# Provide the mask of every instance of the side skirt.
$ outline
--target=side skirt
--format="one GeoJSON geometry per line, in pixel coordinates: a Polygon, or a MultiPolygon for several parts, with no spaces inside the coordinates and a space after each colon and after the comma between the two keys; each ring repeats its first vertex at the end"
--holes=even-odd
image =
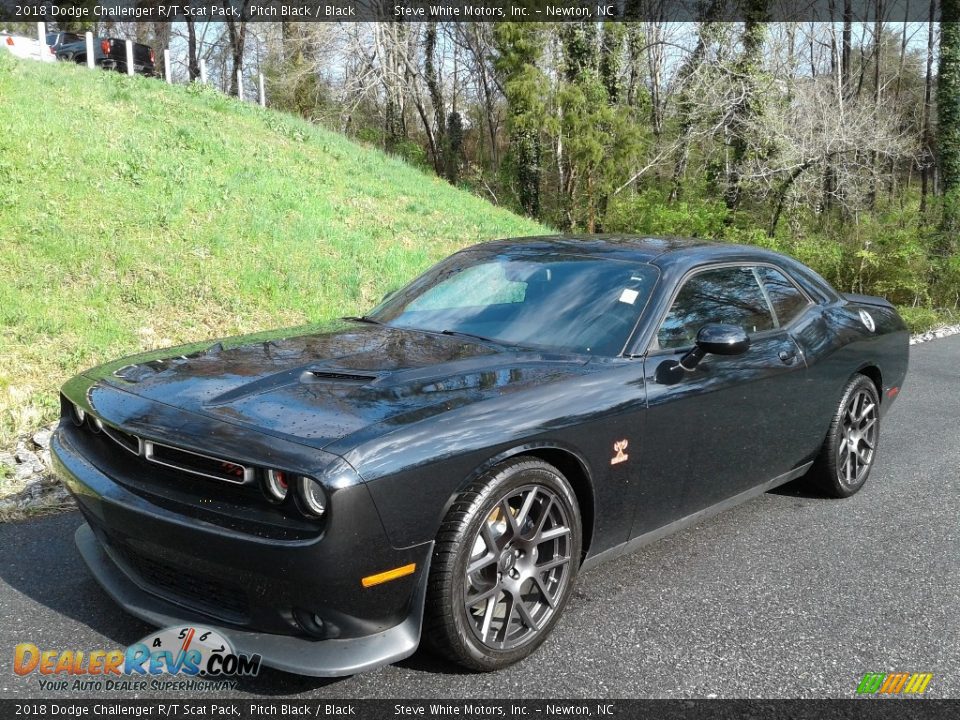
{"type": "Polygon", "coordinates": [[[634,551],[641,547],[698,523],[728,509],[741,504],[805,474],[812,465],[811,461],[750,489],[656,529],[638,536],[622,544],[606,550],[585,559],[581,566],[582,571],[591,569],[611,560],[634,551]]]}

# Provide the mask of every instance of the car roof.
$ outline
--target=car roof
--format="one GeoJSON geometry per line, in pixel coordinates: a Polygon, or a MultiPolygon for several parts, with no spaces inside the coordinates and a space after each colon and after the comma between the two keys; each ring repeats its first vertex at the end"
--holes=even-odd
{"type": "Polygon", "coordinates": [[[617,234],[603,235],[545,235],[498,240],[467,247],[464,251],[521,257],[525,255],[545,253],[568,254],[602,257],[607,259],[650,264],[658,268],[663,278],[678,283],[687,271],[705,264],[732,262],[770,263],[786,271],[819,301],[830,302],[839,299],[839,294],[827,281],[810,268],[793,258],[765,248],[692,238],[617,234]]]}
{"type": "Polygon", "coordinates": [[[687,266],[710,262],[729,260],[782,260],[784,256],[763,248],[684,237],[608,234],[604,235],[546,235],[506,239],[483,243],[471,247],[466,250],[481,250],[495,254],[550,252],[566,254],[595,255],[613,259],[655,264],[660,267],[679,265],[687,266]]]}

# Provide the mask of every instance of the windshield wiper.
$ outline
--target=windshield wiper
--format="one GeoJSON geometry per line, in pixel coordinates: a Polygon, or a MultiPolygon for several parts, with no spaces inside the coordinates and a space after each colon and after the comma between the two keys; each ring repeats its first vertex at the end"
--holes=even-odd
{"type": "Polygon", "coordinates": [[[340,319],[350,321],[359,322],[378,325],[384,325],[383,322],[371,317],[365,315],[363,316],[345,316],[340,319]]]}
{"type": "Polygon", "coordinates": [[[510,346],[514,344],[508,343],[503,341],[476,334],[455,330],[448,329],[440,331],[440,334],[450,336],[457,336],[469,338],[499,345],[510,346]]]}

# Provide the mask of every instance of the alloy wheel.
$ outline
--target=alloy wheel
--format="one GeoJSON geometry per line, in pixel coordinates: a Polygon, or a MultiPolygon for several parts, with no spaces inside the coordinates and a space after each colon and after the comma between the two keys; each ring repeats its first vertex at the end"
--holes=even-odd
{"type": "Polygon", "coordinates": [[[541,485],[527,485],[511,491],[501,499],[484,519],[475,537],[465,572],[464,601],[472,630],[481,643],[496,650],[507,650],[518,647],[532,640],[548,623],[563,596],[571,575],[571,527],[565,506],[553,491],[541,485]]]}
{"type": "Polygon", "coordinates": [[[861,388],[850,397],[844,410],[841,425],[841,441],[838,449],[837,464],[838,479],[843,486],[850,487],[858,485],[866,476],[874,457],[877,439],[878,425],[878,408],[874,397],[865,388],[861,388]]]}

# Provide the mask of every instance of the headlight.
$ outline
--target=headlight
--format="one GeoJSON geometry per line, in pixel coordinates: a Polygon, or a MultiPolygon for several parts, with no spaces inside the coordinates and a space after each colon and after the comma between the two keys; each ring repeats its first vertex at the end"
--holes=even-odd
{"type": "Polygon", "coordinates": [[[307,510],[316,516],[321,516],[325,511],[327,501],[325,492],[319,483],[307,477],[301,477],[299,480],[299,494],[307,510]]]}
{"type": "Polygon", "coordinates": [[[86,413],[79,405],[71,404],[71,419],[76,426],[82,426],[86,417],[86,413]]]}
{"type": "Polygon", "coordinates": [[[283,471],[279,470],[269,469],[266,476],[266,486],[268,494],[271,498],[277,501],[281,501],[285,499],[288,491],[288,475],[283,471]]]}

